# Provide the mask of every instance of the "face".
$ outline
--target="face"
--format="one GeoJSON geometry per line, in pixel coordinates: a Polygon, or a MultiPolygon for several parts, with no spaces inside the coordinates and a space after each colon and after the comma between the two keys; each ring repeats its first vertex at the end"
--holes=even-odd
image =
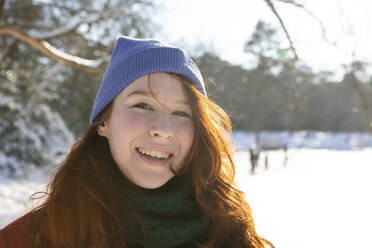
{"type": "Polygon", "coordinates": [[[112,112],[107,120],[97,128],[99,134],[106,137],[114,160],[123,174],[136,185],[145,188],[158,188],[175,176],[171,169],[177,170],[183,167],[185,159],[191,148],[194,135],[194,125],[192,119],[192,111],[182,83],[178,78],[163,72],[158,72],[140,77],[128,86],[114,99],[112,112]]]}

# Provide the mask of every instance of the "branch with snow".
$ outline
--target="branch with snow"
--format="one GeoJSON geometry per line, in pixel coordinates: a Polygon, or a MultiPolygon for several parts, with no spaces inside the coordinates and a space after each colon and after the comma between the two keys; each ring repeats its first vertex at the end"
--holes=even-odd
{"type": "Polygon", "coordinates": [[[45,32],[36,32],[32,30],[29,33],[29,35],[36,39],[43,40],[53,38],[64,35],[70,33],[74,31],[80,26],[83,24],[90,24],[95,23],[102,19],[104,19],[110,16],[117,17],[120,13],[120,11],[113,11],[110,10],[106,11],[102,11],[95,13],[94,13],[87,17],[82,18],[77,21],[74,21],[74,22],[63,27],[58,28],[51,31],[45,32]]]}
{"type": "Polygon", "coordinates": [[[21,30],[14,26],[10,25],[4,25],[0,27],[0,35],[10,35],[15,37],[20,40],[21,40],[42,51],[46,55],[62,63],[87,71],[94,72],[100,70],[101,66],[102,66],[108,62],[110,57],[108,56],[92,60],[83,58],[69,54],[59,50],[46,41],[38,39],[27,34],[21,30]]]}
{"type": "Polygon", "coordinates": [[[84,21],[80,20],[77,22],[71,25],[69,25],[55,29],[51,31],[46,31],[42,32],[33,30],[30,30],[29,35],[36,39],[43,40],[44,40],[64,35],[70,33],[74,31],[81,25],[85,23],[90,24],[100,19],[101,15],[96,14],[98,15],[91,16],[89,22],[84,21]]]}

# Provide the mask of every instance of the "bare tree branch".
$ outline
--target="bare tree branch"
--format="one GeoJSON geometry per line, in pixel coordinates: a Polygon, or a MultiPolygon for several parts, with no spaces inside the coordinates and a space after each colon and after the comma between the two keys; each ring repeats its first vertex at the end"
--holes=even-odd
{"type": "MultiPolygon", "coordinates": [[[[355,78],[354,78],[350,80],[356,93],[358,97],[361,109],[362,112],[369,131],[372,131],[371,120],[372,122],[372,115],[370,109],[369,111],[368,100],[367,102],[368,97],[366,96],[355,78]]],[[[327,38],[326,34],[326,30],[321,20],[317,17],[303,5],[295,2],[295,0],[276,0],[285,3],[291,4],[303,10],[309,15],[316,20],[321,28],[322,32],[322,36],[325,41],[330,44],[334,46],[335,46],[338,50],[343,51],[338,47],[336,42],[332,42],[327,38]]],[[[349,32],[351,36],[354,36],[352,29],[349,24],[347,28],[348,34],[349,32]]],[[[354,61],[356,56],[355,53],[356,48],[355,47],[352,53],[353,62],[354,61]]],[[[340,10],[341,15],[344,15],[342,10],[340,6],[340,2],[338,0],[337,3],[340,10]]]]}
{"type": "Polygon", "coordinates": [[[31,30],[29,34],[34,38],[40,40],[44,40],[57,37],[60,36],[70,33],[74,31],[80,26],[83,24],[90,24],[94,23],[103,18],[103,14],[95,14],[80,20],[73,24],[67,25],[66,27],[62,27],[55,29],[51,31],[44,32],[40,32],[36,33],[31,30]]]}
{"type": "Polygon", "coordinates": [[[64,35],[70,33],[74,31],[83,24],[90,24],[98,22],[100,20],[108,18],[114,18],[119,16],[123,13],[122,12],[119,8],[119,10],[112,10],[100,11],[96,13],[90,15],[90,16],[82,18],[79,20],[74,22],[74,23],[66,25],[66,26],[55,29],[51,31],[44,32],[40,32],[36,33],[36,32],[31,30],[29,34],[31,36],[36,39],[43,40],[53,38],[64,35]]]}
{"type": "Polygon", "coordinates": [[[30,36],[17,28],[13,26],[9,25],[0,26],[0,36],[5,34],[13,36],[21,40],[42,51],[46,55],[50,57],[67,65],[70,65],[77,68],[87,71],[94,72],[100,70],[101,66],[102,66],[109,61],[109,56],[93,60],[85,59],[77,56],[71,55],[59,50],[51,45],[51,44],[45,41],[36,39],[34,37],[30,36]]]}
{"type": "Polygon", "coordinates": [[[33,3],[30,1],[27,3],[25,3],[21,5],[13,6],[11,7],[12,11],[21,11],[26,10],[30,8],[42,8],[46,7],[63,10],[67,12],[71,15],[75,15],[78,13],[83,11],[87,13],[95,13],[98,11],[93,9],[92,9],[87,6],[86,6],[83,8],[72,8],[55,3],[33,3]]]}
{"type": "Polygon", "coordinates": [[[0,35],[7,34],[19,39],[39,49],[45,54],[50,57],[65,64],[73,66],[77,68],[82,69],[88,71],[96,71],[100,70],[101,66],[106,63],[109,59],[109,57],[102,58],[94,60],[90,60],[71,55],[61,51],[54,47],[49,43],[45,40],[68,34],[77,30],[77,28],[83,24],[90,24],[95,23],[102,19],[110,17],[115,17],[120,16],[121,12],[120,8],[119,10],[111,10],[101,11],[90,15],[90,16],[81,19],[65,27],[61,27],[50,31],[38,32],[31,30],[28,34],[24,32],[15,26],[9,25],[0,26],[0,35]]]}
{"type": "Polygon", "coordinates": [[[322,21],[312,12],[306,8],[305,7],[303,4],[296,3],[295,1],[291,0],[275,0],[277,1],[285,3],[291,4],[299,8],[300,8],[317,21],[321,29],[323,39],[328,43],[334,46],[338,45],[335,43],[337,42],[333,42],[329,40],[326,34],[326,29],[322,21]]]}
{"type": "Polygon", "coordinates": [[[285,33],[290,44],[290,48],[294,54],[296,60],[298,60],[298,56],[297,54],[291,38],[287,29],[283,21],[278,13],[275,8],[271,0],[264,0],[270,8],[279,21],[281,25],[281,26],[285,33]]]}
{"type": "MultiPolygon", "coordinates": [[[[21,20],[17,20],[17,27],[23,30],[36,29],[42,30],[46,30],[50,29],[50,26],[44,24],[38,23],[34,23],[26,21],[21,20]]],[[[7,24],[11,25],[15,25],[12,23],[7,23],[7,24]]]]}
{"type": "Polygon", "coordinates": [[[90,9],[86,6],[83,8],[71,8],[61,5],[54,3],[42,3],[38,4],[33,4],[33,6],[45,7],[56,8],[67,11],[68,13],[72,15],[76,15],[78,13],[82,11],[84,11],[88,13],[92,13],[96,12],[96,10],[90,9]]]}
{"type": "Polygon", "coordinates": [[[292,4],[298,7],[304,8],[305,7],[301,4],[297,3],[293,0],[276,0],[278,1],[286,3],[292,4]]]}

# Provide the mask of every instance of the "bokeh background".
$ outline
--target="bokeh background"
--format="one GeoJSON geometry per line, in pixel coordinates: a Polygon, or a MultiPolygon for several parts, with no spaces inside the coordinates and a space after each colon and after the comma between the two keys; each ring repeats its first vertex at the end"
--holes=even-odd
{"type": "Polygon", "coordinates": [[[229,113],[233,123],[235,144],[239,147],[236,153],[238,185],[246,192],[247,200],[252,206],[259,233],[279,247],[372,247],[368,234],[372,220],[370,195],[372,170],[372,42],[372,3],[361,0],[329,0],[325,1],[287,0],[205,0],[201,1],[141,0],[0,0],[0,227],[4,226],[36,203],[28,198],[32,193],[44,189],[56,166],[71,146],[87,130],[92,105],[115,41],[121,35],[143,38],[157,38],[167,43],[182,47],[190,54],[199,66],[206,81],[210,97],[229,113]],[[257,166],[252,172],[249,151],[253,147],[260,154],[257,166]]]}

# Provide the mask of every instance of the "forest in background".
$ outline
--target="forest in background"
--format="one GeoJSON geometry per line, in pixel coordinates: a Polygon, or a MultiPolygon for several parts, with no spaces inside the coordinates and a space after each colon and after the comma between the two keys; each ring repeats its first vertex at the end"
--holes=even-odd
{"type": "Polygon", "coordinates": [[[291,131],[300,130],[307,130],[337,132],[370,132],[372,128],[372,77],[365,69],[370,65],[357,60],[349,65],[345,65],[342,79],[338,81],[334,80],[334,73],[325,71],[316,73],[308,66],[297,60],[290,59],[290,49],[279,49],[280,41],[276,39],[276,30],[272,29],[270,25],[259,21],[251,38],[245,45],[244,52],[250,55],[254,55],[254,65],[250,70],[238,65],[233,65],[213,54],[206,53],[195,59],[200,67],[207,83],[210,96],[231,115],[235,129],[258,132],[265,130],[287,130],[291,131]]]}
{"type": "MultiPolygon", "coordinates": [[[[84,133],[89,125],[89,118],[93,102],[116,38],[120,34],[141,38],[151,37],[158,28],[151,21],[151,14],[157,7],[152,1],[142,0],[112,0],[102,1],[74,0],[58,1],[0,0],[0,137],[2,145],[0,151],[0,167],[11,171],[15,164],[27,165],[44,165],[53,162],[56,155],[64,151],[66,144],[70,144],[84,133]],[[66,60],[62,63],[53,56],[62,53],[87,59],[84,61],[62,55],[66,60]],[[54,49],[58,49],[58,53],[53,54],[54,49]]],[[[372,132],[372,78],[367,71],[368,64],[362,61],[355,61],[349,65],[345,65],[343,79],[339,81],[332,80],[333,72],[314,72],[300,60],[293,60],[290,49],[282,49],[275,30],[268,24],[258,20],[255,30],[242,52],[247,54],[247,58],[254,58],[249,68],[232,64],[219,58],[216,54],[207,51],[198,51],[199,56],[193,58],[199,66],[205,79],[210,97],[230,114],[235,129],[258,132],[265,130],[314,130],[336,132],[342,131],[353,132],[372,132]]]]}

